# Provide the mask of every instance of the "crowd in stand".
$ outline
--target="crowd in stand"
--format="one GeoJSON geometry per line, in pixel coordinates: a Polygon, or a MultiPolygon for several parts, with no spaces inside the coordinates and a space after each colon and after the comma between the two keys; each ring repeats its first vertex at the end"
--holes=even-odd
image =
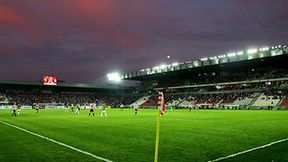
{"type": "MultiPolygon", "coordinates": [[[[216,93],[210,92],[211,93],[206,93],[193,92],[190,88],[190,93],[186,91],[180,90],[180,93],[175,90],[171,92],[165,92],[165,101],[167,105],[171,107],[178,108],[196,107],[201,106],[201,108],[223,108],[227,106],[229,107],[237,106],[245,107],[254,100],[255,102],[257,98],[261,94],[263,100],[274,102],[272,100],[278,99],[278,103],[280,100],[279,106],[283,106],[282,101],[288,99],[288,91],[282,90],[266,89],[262,91],[244,91],[240,92],[230,91],[216,93]]],[[[147,101],[148,104],[143,104],[142,107],[156,106],[157,100],[153,94],[147,101]]],[[[266,106],[271,109],[271,104],[266,106]]],[[[288,104],[284,105],[285,106],[288,104]]]]}
{"type": "Polygon", "coordinates": [[[17,104],[26,105],[32,105],[35,103],[61,103],[65,105],[77,104],[84,105],[88,103],[94,103],[98,104],[100,103],[104,103],[111,106],[112,107],[118,107],[128,105],[137,100],[138,96],[134,94],[124,94],[126,95],[120,94],[103,93],[83,92],[45,92],[33,91],[13,90],[8,90],[10,91],[6,91],[6,95],[10,103],[12,103],[16,102],[17,104]]]}
{"type": "MultiPolygon", "coordinates": [[[[279,69],[261,68],[259,69],[250,69],[250,71],[241,72],[237,72],[217,73],[212,72],[208,73],[208,72],[196,74],[191,74],[192,78],[190,79],[172,80],[167,81],[165,80],[159,83],[158,87],[176,86],[187,85],[197,85],[202,84],[221,83],[228,82],[245,81],[249,81],[262,79],[266,79],[283,78],[288,77],[288,70],[287,68],[279,69]]],[[[237,87],[240,89],[246,87],[237,87]]]]}
{"type": "MultiPolygon", "coordinates": [[[[77,104],[84,105],[88,103],[94,103],[99,104],[104,103],[113,107],[126,107],[141,98],[141,95],[129,94],[117,94],[105,93],[83,92],[47,92],[15,90],[6,91],[5,95],[8,99],[10,103],[16,102],[17,104],[26,105],[32,105],[36,103],[61,103],[65,105],[77,104]]],[[[202,93],[197,89],[198,93],[194,91],[187,91],[183,92],[183,90],[169,92],[165,92],[165,103],[171,103],[178,100],[181,101],[193,102],[195,104],[209,104],[213,105],[222,104],[227,104],[232,103],[237,100],[241,101],[246,98],[255,98],[255,92],[236,92],[232,91],[216,93],[202,93]]],[[[270,89],[262,92],[266,98],[264,99],[288,99],[288,92],[275,89],[270,89]]],[[[153,94],[147,100],[141,107],[157,106],[157,93],[153,94]]]]}
{"type": "Polygon", "coordinates": [[[266,79],[281,78],[288,77],[288,70],[286,69],[281,69],[275,70],[267,69],[261,68],[263,69],[251,69],[251,71],[245,72],[235,72],[227,74],[220,74],[216,75],[215,73],[210,74],[204,73],[205,74],[200,74],[191,80],[189,82],[190,85],[197,84],[219,83],[224,82],[244,81],[262,79],[266,79]]]}
{"type": "MultiPolygon", "coordinates": [[[[165,91],[165,101],[168,103],[175,101],[186,100],[187,102],[204,103],[214,104],[221,103],[231,103],[237,99],[240,100],[249,97],[254,97],[253,92],[261,92],[273,99],[288,99],[287,92],[278,90],[280,86],[288,88],[288,82],[284,80],[281,81],[252,83],[223,85],[217,84],[213,86],[205,86],[189,88],[172,89],[165,91]]],[[[117,93],[105,92],[106,93],[92,92],[62,91],[28,90],[10,89],[4,91],[0,89],[0,92],[5,95],[10,103],[15,103],[26,105],[32,105],[35,103],[61,103],[65,105],[76,104],[84,105],[87,103],[104,103],[113,107],[120,107],[129,105],[141,98],[143,95],[117,93]]],[[[252,80],[259,79],[282,78],[287,77],[288,71],[287,69],[280,69],[274,70],[262,68],[263,69],[252,69],[248,72],[235,72],[227,74],[218,74],[212,73],[208,74],[206,73],[197,75],[190,80],[183,80],[186,84],[193,85],[210,83],[215,83],[252,80]]],[[[155,92],[144,104],[147,106],[157,106],[157,96],[155,92]]],[[[4,96],[0,94],[0,101],[5,100],[4,96]]],[[[161,84],[157,86],[161,86],[161,84]]]]}
{"type": "MultiPolygon", "coordinates": [[[[183,94],[176,94],[175,97],[176,95],[178,99],[184,99],[189,102],[194,101],[197,103],[208,103],[215,104],[221,102],[221,101],[224,102],[234,101],[234,100],[252,96],[253,93],[246,92],[243,92],[239,93],[224,93],[206,94],[195,94],[191,95],[183,94]]],[[[168,97],[169,95],[167,102],[171,101],[171,99],[173,100],[174,97],[171,97],[174,95],[172,94],[168,94],[168,97]]]]}
{"type": "Polygon", "coordinates": [[[6,99],[4,95],[3,97],[0,93],[0,101],[4,101],[6,99]]]}
{"type": "Polygon", "coordinates": [[[288,91],[276,90],[268,90],[270,91],[265,91],[264,94],[266,97],[270,97],[272,99],[287,99],[288,97],[288,91]]]}

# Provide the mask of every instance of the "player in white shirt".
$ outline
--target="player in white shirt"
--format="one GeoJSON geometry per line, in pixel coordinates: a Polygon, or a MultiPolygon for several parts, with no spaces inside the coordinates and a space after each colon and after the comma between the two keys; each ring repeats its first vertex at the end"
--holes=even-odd
{"type": "Polygon", "coordinates": [[[134,104],[136,105],[132,106],[134,107],[134,114],[137,115],[138,111],[139,105],[134,104]]]}
{"type": "Polygon", "coordinates": [[[12,108],[12,112],[11,116],[15,116],[16,118],[17,105],[15,101],[14,104],[13,103],[11,110],[12,108]]]}
{"type": "Polygon", "coordinates": [[[105,104],[102,105],[101,117],[104,116],[106,117],[107,115],[107,109],[106,111],[107,105],[105,104]]]}
{"type": "Polygon", "coordinates": [[[80,108],[81,108],[79,103],[78,105],[77,103],[76,108],[75,114],[80,114],[80,108]]]}
{"type": "Polygon", "coordinates": [[[21,108],[22,107],[18,106],[17,110],[17,114],[19,117],[21,109],[21,108]]]}
{"type": "Polygon", "coordinates": [[[39,113],[40,106],[39,103],[36,103],[35,106],[36,113],[39,113]]]}

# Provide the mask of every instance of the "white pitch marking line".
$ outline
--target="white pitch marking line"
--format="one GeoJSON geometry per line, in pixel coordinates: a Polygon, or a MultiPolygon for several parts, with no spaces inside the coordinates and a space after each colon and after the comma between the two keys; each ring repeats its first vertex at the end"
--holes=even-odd
{"type": "Polygon", "coordinates": [[[237,156],[243,154],[253,151],[264,148],[271,146],[275,144],[283,142],[288,141],[288,138],[284,138],[286,139],[277,140],[279,141],[272,142],[268,144],[257,147],[243,151],[233,154],[223,157],[218,158],[213,160],[207,161],[210,162],[215,162],[223,160],[237,156]]]}
{"type": "Polygon", "coordinates": [[[69,145],[63,143],[50,138],[44,136],[27,130],[23,128],[17,126],[6,122],[0,121],[0,123],[4,124],[22,131],[30,134],[41,138],[57,144],[68,148],[75,151],[82,153],[97,159],[100,160],[107,162],[113,162],[113,161],[101,157],[88,152],[82,150],[69,145]]]}

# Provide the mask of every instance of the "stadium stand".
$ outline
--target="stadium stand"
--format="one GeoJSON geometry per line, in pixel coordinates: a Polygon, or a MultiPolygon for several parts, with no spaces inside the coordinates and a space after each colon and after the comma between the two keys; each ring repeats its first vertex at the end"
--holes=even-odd
{"type": "Polygon", "coordinates": [[[0,103],[5,104],[5,103],[9,103],[9,102],[5,94],[0,94],[0,103]]]}
{"type": "Polygon", "coordinates": [[[284,98],[286,99],[283,99],[280,105],[281,106],[288,107],[288,99],[284,98]]]}
{"type": "Polygon", "coordinates": [[[257,95],[257,92],[256,94],[248,93],[250,94],[246,93],[241,95],[232,103],[235,105],[243,106],[244,107],[250,105],[251,105],[252,101],[254,100],[257,95]]]}
{"type": "Polygon", "coordinates": [[[275,107],[280,102],[280,98],[278,97],[262,94],[257,98],[257,99],[252,106],[253,107],[257,107],[261,109],[272,109],[272,107],[275,107]]]}
{"type": "Polygon", "coordinates": [[[130,87],[121,89],[109,88],[102,88],[86,85],[78,85],[46,86],[35,84],[31,85],[15,83],[0,83],[0,102],[5,100],[10,104],[14,102],[25,105],[32,105],[36,102],[43,103],[56,103],[68,106],[67,105],[79,103],[83,105],[87,103],[105,103],[114,107],[132,107],[155,108],[157,102],[156,91],[163,91],[165,94],[165,100],[168,107],[181,108],[208,109],[288,109],[288,70],[287,66],[288,58],[288,50],[287,46],[264,48],[257,49],[255,53],[243,52],[232,53],[224,55],[178,63],[174,63],[170,65],[164,65],[123,74],[121,78],[125,80],[132,80],[141,81],[141,87],[130,87]]]}
{"type": "MultiPolygon", "coordinates": [[[[145,82],[146,86],[150,81],[150,86],[153,85],[153,89],[165,92],[166,98],[167,106],[178,108],[197,108],[204,109],[208,108],[225,109],[282,109],[287,107],[288,101],[284,95],[288,88],[288,70],[286,64],[288,60],[288,49],[286,45],[281,46],[274,46],[226,54],[218,56],[165,65],[156,66],[151,68],[142,69],[138,71],[123,74],[121,78],[128,80],[135,80],[145,82]]],[[[151,97],[142,105],[145,107],[153,106],[155,99],[151,97]]],[[[146,89],[150,91],[152,89],[146,89]]]]}
{"type": "Polygon", "coordinates": [[[139,107],[147,101],[151,96],[152,95],[146,95],[142,97],[137,100],[131,104],[130,103],[130,107],[139,107]]]}
{"type": "MultiPolygon", "coordinates": [[[[62,105],[67,107],[72,104],[77,104],[84,105],[88,103],[95,103],[97,104],[104,103],[113,107],[118,107],[122,106],[126,107],[139,98],[139,95],[134,93],[131,91],[128,93],[122,90],[115,90],[111,91],[110,89],[101,89],[87,88],[83,89],[83,88],[72,87],[68,88],[54,87],[53,88],[44,86],[30,86],[28,87],[24,86],[20,86],[14,87],[16,85],[6,85],[1,88],[1,94],[6,94],[2,96],[1,100],[5,101],[4,96],[6,96],[6,104],[11,104],[15,102],[20,105],[28,105],[32,106],[36,103],[41,103],[49,105],[62,105]]],[[[0,102],[3,104],[5,102],[0,102]]]]}
{"type": "Polygon", "coordinates": [[[139,106],[143,108],[156,107],[157,106],[158,98],[157,100],[158,95],[151,95],[144,103],[139,106]]]}

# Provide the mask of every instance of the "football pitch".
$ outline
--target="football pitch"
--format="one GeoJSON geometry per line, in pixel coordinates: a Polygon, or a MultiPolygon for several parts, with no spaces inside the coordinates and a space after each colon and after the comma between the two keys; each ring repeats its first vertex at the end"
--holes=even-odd
{"type": "MultiPolygon", "coordinates": [[[[107,109],[108,117],[100,117],[100,110],[96,110],[96,115],[88,117],[88,110],[81,110],[79,115],[71,112],[67,112],[63,109],[45,109],[36,114],[34,110],[22,110],[20,115],[16,117],[11,117],[11,110],[0,110],[0,161],[102,161],[94,157],[88,155],[82,152],[89,153],[98,157],[115,162],[152,162],[154,158],[156,118],[157,110],[139,110],[137,115],[134,115],[134,111],[130,109],[107,109]],[[50,140],[58,141],[56,143],[50,140]]],[[[161,126],[159,156],[159,162],[202,162],[216,159],[268,144],[279,140],[288,138],[288,111],[236,110],[193,110],[190,112],[187,110],[168,110],[166,114],[161,117],[161,126]]],[[[288,161],[288,140],[284,141],[267,146],[220,161],[245,161],[278,162],[288,161]]]]}

